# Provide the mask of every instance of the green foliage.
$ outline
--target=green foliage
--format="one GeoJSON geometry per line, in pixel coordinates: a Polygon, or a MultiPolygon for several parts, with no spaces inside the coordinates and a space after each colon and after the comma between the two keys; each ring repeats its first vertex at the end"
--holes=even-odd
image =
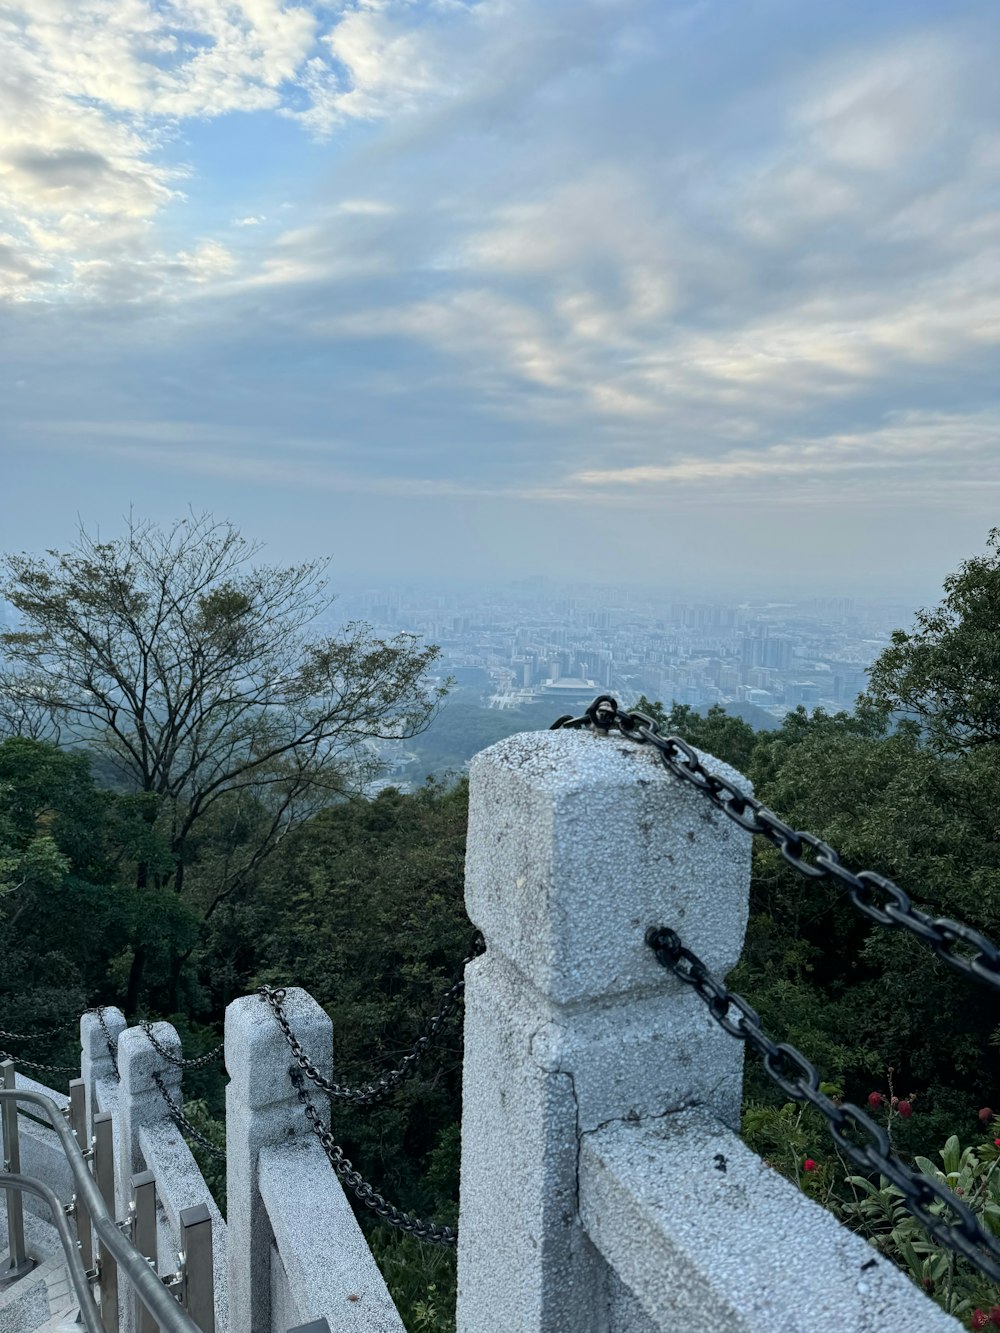
{"type": "Polygon", "coordinates": [[[455,1333],[455,1306],[457,1291],[456,1253],[454,1249],[427,1245],[408,1235],[371,1224],[365,1224],[366,1237],[398,1310],[409,1333],[455,1333]]]}
{"type": "MultiPolygon", "coordinates": [[[[814,1110],[787,1103],[779,1107],[746,1106],[743,1119],[743,1137],[767,1162],[811,1197],[831,1210],[844,1224],[868,1240],[875,1249],[906,1272],[946,1311],[964,1320],[977,1309],[990,1309],[1000,1304],[1000,1288],[929,1236],[906,1208],[901,1191],[884,1178],[870,1179],[858,1173],[831,1144],[820,1116],[814,1110]]],[[[970,1208],[985,1231],[1000,1237],[1000,1121],[996,1119],[987,1139],[963,1149],[958,1134],[952,1134],[941,1149],[933,1150],[933,1159],[918,1153],[912,1159],[917,1171],[953,1191],[970,1208]]],[[[896,1109],[887,1098],[880,1118],[899,1129],[906,1122],[898,1119],[896,1109]]],[[[937,1203],[931,1210],[947,1219],[946,1205],[937,1203]]]]}
{"type": "Polygon", "coordinates": [[[1000,528],[993,528],[988,537],[989,554],[971,558],[944,581],[945,597],[937,608],[917,613],[917,627],[911,634],[899,629],[871,672],[870,698],[882,709],[906,711],[920,719],[933,743],[946,752],[962,751],[983,745],[1000,746],[1000,528]]]}
{"type": "Polygon", "coordinates": [[[441,703],[432,724],[408,746],[417,755],[416,776],[421,783],[428,774],[440,779],[461,774],[464,765],[479,751],[512,734],[528,729],[524,715],[518,711],[493,709],[482,707],[479,691],[464,689],[454,691],[441,703]]]}
{"type": "Polygon", "coordinates": [[[311,638],[308,632],[330,605],[322,561],[281,569],[255,564],[258,549],[229,524],[193,515],[165,529],[131,520],[122,538],[102,542],[82,528],[73,547],[41,558],[12,554],[0,559],[0,591],[21,617],[17,629],[0,631],[0,728],[13,734],[73,739],[111,760],[129,791],[140,793],[142,838],[132,844],[134,887],[153,894],[143,912],[150,919],[166,909],[165,890],[184,900],[180,911],[170,913],[161,943],[134,930],[124,1006],[130,1016],[156,978],[146,974],[165,950],[168,984],[176,1001],[182,968],[198,939],[198,928],[225,898],[252,885],[255,872],[286,834],[365,777],[365,739],[412,736],[425,725],[442,690],[429,687],[426,675],[438,652],[405,634],[383,642],[365,624],[349,623],[334,637],[311,638]],[[229,837],[226,854],[201,858],[208,824],[241,828],[242,838],[229,837]]]}
{"type": "MultiPolygon", "coordinates": [[[[0,948],[5,962],[0,972],[0,1009],[5,1027],[20,1031],[46,1028],[79,1013],[105,977],[114,954],[128,939],[123,897],[115,882],[115,862],[122,848],[111,797],[94,789],[85,757],[22,737],[0,742],[0,948]]],[[[35,1059],[62,1063],[60,1044],[42,1044],[31,1052],[35,1059]]]]}
{"type": "MultiPolygon", "coordinates": [[[[266,871],[253,897],[220,913],[208,971],[214,978],[232,977],[235,994],[262,983],[302,985],[324,1006],[334,1022],[339,1079],[353,1083],[368,1081],[395,1064],[417,1036],[468,951],[472,929],[464,910],[463,885],[467,789],[463,782],[447,790],[431,782],[410,797],[389,788],[375,800],[346,803],[323,812],[310,825],[293,835],[266,871]]],[[[388,1105],[364,1112],[336,1109],[333,1126],[353,1162],[403,1206],[450,1223],[457,1213],[457,1125],[460,1112],[461,1024],[458,1018],[447,1027],[431,1056],[402,1086],[388,1105]]],[[[224,987],[214,998],[220,1008],[231,996],[224,987]]]]}
{"type": "Polygon", "coordinates": [[[713,705],[706,715],[701,715],[688,705],[673,703],[668,712],[660,701],[651,702],[642,695],[635,708],[651,717],[665,734],[678,735],[692,745],[723,760],[742,772],[747,772],[758,736],[749,724],[737,717],[728,714],[722,706],[713,705]]]}
{"type": "MultiPolygon", "coordinates": [[[[165,805],[162,791],[96,787],[86,755],[21,735],[0,744],[0,1027],[45,1028],[94,1002],[118,1002],[144,959],[140,1013],[171,1016],[191,1056],[217,1043],[226,1004],[262,982],[307,988],[333,1018],[339,1079],[364,1083],[399,1062],[451,981],[472,935],[462,902],[468,787],[431,781],[409,796],[390,788],[374,800],[353,799],[337,776],[311,790],[317,801],[273,822],[296,777],[273,762],[268,790],[255,780],[219,791],[177,841],[174,814],[183,820],[186,796],[165,805]]],[[[730,713],[639,701],[664,727],[749,775],[758,796],[791,824],[827,839],[850,867],[874,869],[898,881],[925,912],[966,921],[1000,939],[1000,719],[1000,531],[991,535],[992,556],[967,562],[948,583],[942,610],[921,614],[915,635],[898,634],[872,671],[873,691],[850,713],[796,710],[770,731],[757,731],[730,713]]],[[[1000,1105],[1000,1031],[995,1010],[912,936],[875,927],[833,885],[801,877],[766,843],[754,846],[750,917],[743,956],[728,980],[757,1009],[772,1036],[796,1044],[819,1068],[829,1095],[863,1105],[873,1093],[897,1150],[963,1193],[994,1230],[1000,1218],[998,1150],[990,1141],[963,1150],[983,1105],[1000,1105]]],[[[860,1176],[835,1156],[817,1113],[787,1103],[753,1058],[747,1062],[744,1136],[769,1164],[868,1238],[960,1317],[998,1302],[998,1293],[942,1254],[904,1215],[892,1186],[860,1176]]],[[[399,1206],[449,1224],[457,1219],[462,1042],[458,1020],[388,1105],[364,1112],[335,1108],[332,1129],[355,1165],[399,1206]]],[[[387,1231],[365,1214],[361,1220],[409,1328],[417,1333],[453,1333],[454,1256],[387,1231]]],[[[87,562],[19,565],[25,595],[62,616],[71,602],[96,624],[107,611],[110,551],[100,547],[87,562]]],[[[462,698],[445,706],[421,745],[426,768],[455,770],[468,755],[456,739],[475,710],[476,750],[514,731],[547,726],[547,714],[488,712],[462,698]]],[[[191,603],[204,652],[241,657],[261,630],[249,585],[221,578],[191,603]]],[[[224,1141],[223,1074],[216,1066],[186,1074],[187,1115],[214,1144],[224,1141]]],[[[326,644],[299,662],[309,692],[331,679],[346,660],[326,644]]],[[[394,664],[363,634],[351,641],[350,660],[364,676],[394,664]]],[[[118,589],[115,615],[140,617],[150,611],[149,593],[134,583],[118,589]]],[[[222,1208],[225,1183],[216,1160],[193,1148],[222,1208]]],[[[32,1046],[31,1058],[64,1063],[74,1044],[32,1046]]],[[[390,686],[376,684],[370,697],[375,710],[392,707],[390,686]]],[[[45,648],[28,635],[26,654],[45,648]]]]}
{"type": "MultiPolygon", "coordinates": [[[[209,1152],[194,1139],[190,1139],[189,1145],[203,1176],[222,1215],[226,1217],[226,1163],[209,1152]]],[[[198,1098],[193,1099],[185,1098],[183,1110],[185,1118],[215,1147],[224,1151],[226,1146],[226,1133],[225,1120],[213,1117],[205,1100],[198,1098]]]]}

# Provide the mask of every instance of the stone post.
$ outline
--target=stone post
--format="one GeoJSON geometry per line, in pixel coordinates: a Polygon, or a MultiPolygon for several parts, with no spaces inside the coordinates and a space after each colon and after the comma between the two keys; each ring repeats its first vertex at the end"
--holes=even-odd
{"type": "MultiPolygon", "coordinates": [[[[101,1110],[112,1110],[112,1106],[98,1106],[96,1086],[100,1080],[109,1092],[117,1090],[113,1060],[104,1031],[96,1013],[86,1012],[80,1018],[81,1051],[81,1075],[85,1084],[87,1123],[92,1126],[95,1114],[101,1110]]],[[[119,1036],[127,1025],[123,1013],[115,1007],[108,1007],[102,1012],[112,1046],[116,1049],[119,1036]]]]}
{"type": "MultiPolygon", "coordinates": [[[[230,1327],[243,1333],[271,1333],[271,1248],[273,1234],[258,1183],[258,1156],[262,1147],[288,1142],[293,1136],[312,1134],[289,1074],[292,1056],[269,1007],[257,994],[239,998],[227,1007],[225,1023],[225,1062],[230,1081],[227,1090],[227,1208],[230,1327]]],[[[299,988],[287,988],[283,1004],[293,1030],[313,1062],[327,1078],[332,1076],[333,1041],[331,1020],[313,998],[299,988]]],[[[325,1098],[314,1090],[314,1099],[323,1114],[325,1098]]]]}
{"type": "MultiPolygon", "coordinates": [[[[159,1076],[168,1094],[178,1106],[182,1106],[182,1069],[169,1061],[155,1049],[144,1031],[137,1026],[122,1031],[117,1048],[120,1077],[119,1102],[120,1132],[120,1162],[123,1178],[127,1181],[134,1175],[146,1169],[139,1143],[140,1127],[153,1127],[160,1123],[170,1122],[170,1111],[154,1080],[154,1074],[159,1076]]],[[[173,1026],[165,1022],[157,1022],[151,1025],[152,1034],[162,1047],[179,1059],[183,1053],[180,1039],[173,1026]]]]}
{"type": "MultiPolygon", "coordinates": [[[[123,1013],[117,1007],[106,1007],[103,1012],[106,1034],[96,1013],[86,1012],[80,1018],[81,1048],[81,1076],[84,1081],[87,1123],[92,1135],[95,1116],[100,1112],[110,1112],[113,1117],[112,1131],[116,1163],[119,1155],[119,1126],[117,1110],[119,1097],[119,1082],[115,1072],[118,1041],[127,1024],[123,1013]],[[109,1049],[109,1038],[114,1055],[109,1049]]],[[[115,1171],[115,1209],[119,1219],[125,1216],[127,1181],[123,1182],[120,1171],[115,1171]]]]}
{"type": "MultiPolygon", "coordinates": [[[[154,1073],[159,1075],[168,1093],[179,1107],[183,1101],[181,1089],[182,1069],[171,1063],[155,1049],[141,1027],[130,1027],[121,1032],[116,1046],[120,1078],[117,1117],[118,1182],[120,1199],[120,1216],[127,1216],[132,1177],[144,1171],[150,1165],[144,1159],[139,1140],[140,1128],[152,1129],[171,1122],[169,1109],[153,1078],[154,1073]]],[[[179,1058],[182,1052],[180,1039],[172,1025],[164,1022],[152,1023],[152,1033],[160,1045],[179,1058]]],[[[121,1301],[120,1316],[121,1333],[131,1333],[136,1326],[136,1308],[133,1299],[126,1298],[121,1301]]]]}
{"type": "MultiPolygon", "coordinates": [[[[724,975],[739,957],[748,912],[750,838],[695,791],[667,772],[652,749],[613,735],[560,731],[516,735],[477,755],[471,766],[466,902],[470,917],[486,936],[487,953],[467,969],[459,1260],[458,1333],[600,1333],[620,1325],[613,1277],[581,1227],[578,1212],[578,1160],[581,1135],[611,1121],[643,1122],[687,1106],[704,1106],[732,1128],[739,1120],[743,1048],[715,1026],[701,1001],[657,963],[643,936],[651,925],[673,926],[714,972],[724,975]]],[[[748,781],[721,762],[701,755],[707,768],[750,790],[748,781]]]]}

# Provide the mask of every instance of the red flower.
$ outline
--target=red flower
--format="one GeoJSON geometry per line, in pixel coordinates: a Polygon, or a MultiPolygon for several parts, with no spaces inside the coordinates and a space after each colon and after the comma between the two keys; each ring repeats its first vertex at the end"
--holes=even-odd
{"type": "Polygon", "coordinates": [[[1000,1147],[1000,1138],[996,1138],[995,1140],[994,1138],[994,1145],[998,1147],[1000,1147]]]}
{"type": "Polygon", "coordinates": [[[897,1107],[898,1114],[903,1118],[909,1118],[912,1114],[912,1107],[910,1102],[906,1100],[900,1100],[897,1107]]]}
{"type": "Polygon", "coordinates": [[[873,1110],[878,1110],[883,1104],[885,1100],[884,1096],[879,1091],[874,1091],[869,1094],[867,1099],[869,1107],[873,1110]]]}
{"type": "Polygon", "coordinates": [[[978,1117],[981,1122],[985,1123],[993,1118],[993,1111],[989,1106],[985,1106],[979,1110],[978,1117]]]}
{"type": "Polygon", "coordinates": [[[803,1171],[810,1172],[817,1168],[817,1164],[812,1158],[807,1158],[803,1164],[803,1171]]]}
{"type": "Polygon", "coordinates": [[[973,1313],[971,1319],[971,1328],[974,1330],[982,1329],[987,1323],[987,1314],[978,1308],[973,1313]]]}
{"type": "Polygon", "coordinates": [[[995,1327],[1000,1327],[1000,1306],[992,1306],[989,1312],[990,1320],[995,1327]]]}

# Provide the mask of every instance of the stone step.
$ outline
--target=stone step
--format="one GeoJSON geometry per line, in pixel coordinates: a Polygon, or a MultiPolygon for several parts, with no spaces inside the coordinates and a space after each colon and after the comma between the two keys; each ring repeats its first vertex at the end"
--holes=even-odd
{"type": "Polygon", "coordinates": [[[54,1330],[63,1326],[73,1328],[69,1320],[77,1308],[64,1260],[61,1252],[46,1258],[30,1273],[0,1293],[0,1330],[4,1333],[37,1333],[41,1330],[54,1330]]]}
{"type": "MultiPolygon", "coordinates": [[[[28,1212],[24,1214],[26,1252],[38,1261],[36,1267],[23,1277],[0,1290],[0,1333],[34,1333],[41,1330],[54,1330],[64,1325],[68,1328],[74,1327],[66,1321],[76,1311],[76,1304],[58,1235],[54,1227],[28,1212]]],[[[6,1210],[0,1208],[0,1260],[7,1260],[6,1210]]]]}

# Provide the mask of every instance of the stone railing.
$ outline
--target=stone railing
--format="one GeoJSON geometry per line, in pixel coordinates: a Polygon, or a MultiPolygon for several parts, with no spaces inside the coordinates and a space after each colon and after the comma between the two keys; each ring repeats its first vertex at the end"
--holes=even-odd
{"type": "MultiPolygon", "coordinates": [[[[876,1333],[903,1328],[939,1333],[960,1328],[889,1262],[751,1153],[738,1138],[744,1048],[714,1023],[699,998],[658,964],[644,937],[649,926],[674,926],[714,973],[724,975],[739,958],[748,914],[750,837],[664,769],[650,748],[580,730],[516,735],[480,754],[472,763],[465,902],[488,947],[467,969],[457,1321],[458,1333],[682,1333],[709,1326],[745,1333],[790,1333],[816,1329],[876,1333]]],[[[182,1074],[115,1010],[103,1011],[122,1080],[116,1081],[107,1039],[95,1015],[82,1018],[82,1074],[90,1129],[102,1113],[116,1160],[116,1208],[124,1220],[136,1178],[155,1177],[159,1271],[170,1273],[193,1207],[207,1213],[215,1262],[214,1333],[284,1333],[291,1328],[403,1333],[403,1325],[336,1176],[309,1126],[289,1075],[290,1052],[267,1004],[254,994],[230,1004],[225,1020],[227,1218],[224,1222],[152,1076],[157,1073],[177,1105],[182,1105],[182,1074]]],[[[332,1076],[334,1036],[327,1013],[303,990],[288,988],[283,1007],[296,1036],[322,1074],[332,1076]]],[[[22,1120],[22,1169],[50,1183],[65,1201],[71,1186],[50,1131],[22,1120]]],[[[153,1032],[162,1048],[181,1054],[175,1029],[158,1023],[153,1032]]],[[[121,1300],[121,1333],[140,1333],[130,1301],[121,1300]]],[[[704,755],[705,766],[750,791],[745,778],[704,755]]]]}
{"type": "MultiPolygon", "coordinates": [[[[960,1328],[897,1269],[749,1151],[738,1137],[744,1048],[714,1024],[699,997],[659,966],[644,937],[649,926],[673,926],[713,973],[724,975],[739,958],[748,912],[751,837],[668,772],[651,750],[617,736],[557,730],[515,736],[478,755],[471,764],[466,900],[471,919],[484,932],[488,951],[467,968],[460,1231],[458,1328],[461,1333],[682,1333],[705,1326],[750,1333],[821,1329],[866,1333],[906,1327],[936,1333],[960,1328]]],[[[749,782],[720,762],[701,755],[707,767],[750,790],[749,782]]]]}
{"type": "MultiPolygon", "coordinates": [[[[81,1019],[81,1079],[76,1081],[83,1118],[76,1133],[83,1147],[95,1146],[94,1174],[110,1182],[114,1213],[140,1245],[137,1206],[141,1189],[156,1204],[143,1250],[164,1278],[176,1273],[183,1253],[186,1283],[186,1308],[204,1333],[342,1333],[366,1328],[381,1333],[404,1333],[404,1328],[352,1211],[315,1135],[311,1132],[288,1075],[288,1050],[271,1014],[258,996],[247,996],[228,1007],[225,1028],[227,1086],[226,1222],[153,1076],[157,1075],[174,1104],[183,1108],[182,1069],[157,1050],[140,1027],[129,1027],[116,1008],[102,1012],[107,1035],[95,1013],[81,1019]],[[197,1222],[198,1253],[191,1252],[197,1222]]],[[[65,1205],[73,1198],[72,1178],[66,1157],[53,1130],[27,1108],[17,1119],[21,1172],[47,1185],[65,1205]]],[[[98,1288],[105,1333],[149,1333],[156,1329],[106,1255],[77,1227],[87,1267],[99,1258],[103,1267],[98,1288]]],[[[321,1069],[332,1073],[332,1026],[325,1012],[303,990],[289,989],[284,1008],[321,1069]]],[[[181,1057],[181,1041],[172,1025],[157,1022],[151,1031],[161,1049],[181,1057]]],[[[71,1114],[68,1097],[18,1074],[16,1089],[40,1093],[71,1114]]],[[[44,1201],[25,1194],[23,1207],[44,1222],[50,1218],[44,1201]]],[[[30,1327],[8,1329],[4,1333],[30,1333],[30,1327]]]]}

